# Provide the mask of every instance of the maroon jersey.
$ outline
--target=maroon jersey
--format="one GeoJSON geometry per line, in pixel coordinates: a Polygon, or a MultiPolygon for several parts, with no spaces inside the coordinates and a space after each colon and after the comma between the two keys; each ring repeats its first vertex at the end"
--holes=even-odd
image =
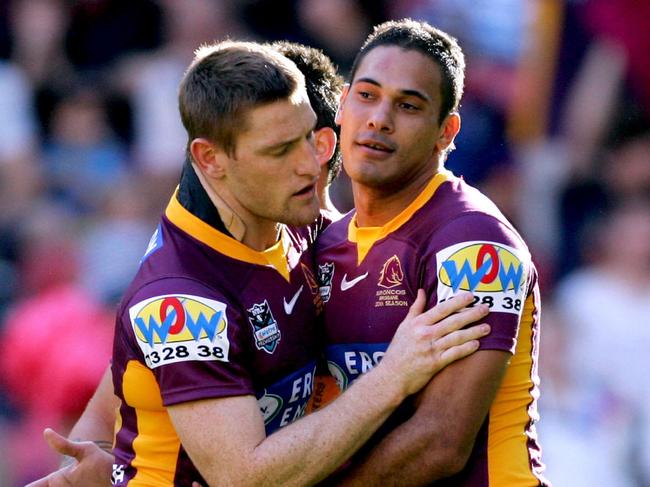
{"type": "MultiPolygon", "coordinates": [[[[330,370],[342,390],[381,359],[399,323],[404,319],[420,287],[426,290],[430,307],[447,299],[462,290],[471,290],[476,302],[486,303],[492,311],[486,319],[492,327],[491,334],[481,339],[480,349],[502,350],[514,355],[486,420],[476,440],[473,452],[464,472],[434,485],[472,486],[521,486],[546,485],[540,474],[542,468],[534,424],[537,419],[538,378],[537,374],[539,298],[536,273],[528,250],[520,237],[494,205],[482,194],[447,172],[435,176],[419,196],[401,213],[382,227],[356,227],[354,211],[329,227],[317,241],[317,270],[322,298],[324,302],[327,343],[326,353],[330,370]]],[[[406,402],[366,447],[371,448],[389,431],[412,414],[413,408],[406,402]]]]}
{"type": "Polygon", "coordinates": [[[114,486],[187,486],[201,478],[178,439],[165,406],[201,399],[240,395],[256,395],[268,434],[302,416],[311,393],[317,352],[314,317],[320,298],[312,270],[311,229],[282,228],[279,244],[264,252],[256,252],[200,219],[182,205],[175,195],[171,200],[146,252],[137,274],[123,299],[118,313],[112,365],[115,391],[122,401],[116,429],[113,475],[114,486]]]}

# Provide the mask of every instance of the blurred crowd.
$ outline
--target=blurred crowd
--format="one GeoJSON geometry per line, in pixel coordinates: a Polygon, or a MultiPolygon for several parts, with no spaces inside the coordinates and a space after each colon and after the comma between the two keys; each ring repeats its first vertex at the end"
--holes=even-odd
{"type": "MultiPolygon", "coordinates": [[[[461,111],[463,126],[447,166],[489,195],[520,230],[530,246],[542,279],[541,438],[549,478],[558,486],[650,487],[650,345],[650,14],[650,2],[639,0],[6,0],[0,2],[0,367],[0,485],[13,487],[49,471],[59,462],[41,439],[42,427],[51,426],[65,432],[82,410],[110,358],[114,307],[133,274],[177,179],[187,143],[177,112],[177,85],[198,44],[229,37],[257,40],[290,39],[324,49],[345,75],[358,48],[374,24],[390,18],[412,17],[426,20],[459,38],[468,58],[467,84],[461,111]]],[[[348,184],[343,174],[331,189],[334,202],[344,212],[352,207],[348,184]]]]}

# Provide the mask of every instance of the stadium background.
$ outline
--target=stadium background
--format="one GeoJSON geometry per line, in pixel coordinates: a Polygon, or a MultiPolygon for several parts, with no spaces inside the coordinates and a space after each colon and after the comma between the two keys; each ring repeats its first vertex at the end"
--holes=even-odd
{"type": "MultiPolygon", "coordinates": [[[[53,469],[59,459],[49,452],[40,434],[45,425],[65,432],[83,408],[109,358],[115,304],[137,266],[181,168],[185,142],[176,107],[176,86],[197,45],[227,36],[256,40],[290,39],[322,48],[345,71],[372,25],[390,18],[414,17],[428,20],[459,38],[468,58],[467,86],[461,110],[464,124],[448,166],[494,199],[526,237],[541,273],[543,298],[541,436],[549,476],[558,486],[650,486],[650,299],[650,27],[650,2],[635,0],[1,0],[0,9],[0,381],[0,486],[16,487],[53,469]]],[[[334,200],[343,211],[351,206],[348,184],[343,176],[333,187],[334,200]]]]}

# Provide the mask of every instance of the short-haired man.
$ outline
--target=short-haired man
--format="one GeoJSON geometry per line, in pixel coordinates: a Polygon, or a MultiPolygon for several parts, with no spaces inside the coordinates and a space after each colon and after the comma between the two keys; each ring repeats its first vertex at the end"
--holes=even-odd
{"type": "Polygon", "coordinates": [[[536,272],[522,238],[489,199],[443,168],[460,126],[459,105],[463,89],[464,57],[454,38],[422,22],[405,20],[378,25],[366,41],[353,64],[349,85],[344,91],[337,119],[340,125],[344,168],[351,179],[356,210],[326,229],[317,242],[317,262],[325,310],[327,354],[330,369],[343,390],[376,364],[421,287],[425,289],[429,306],[446,301],[462,290],[473,291],[475,303],[489,305],[492,333],[482,339],[479,352],[442,370],[413,400],[407,400],[339,477],[343,485],[415,485],[492,486],[526,486],[549,485],[540,473],[543,469],[535,430],[538,390],[539,296],[536,272]]]}

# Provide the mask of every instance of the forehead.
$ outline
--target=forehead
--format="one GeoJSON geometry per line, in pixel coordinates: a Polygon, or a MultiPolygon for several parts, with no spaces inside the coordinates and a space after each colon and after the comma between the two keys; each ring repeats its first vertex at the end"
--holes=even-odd
{"type": "Polygon", "coordinates": [[[250,149],[257,150],[300,137],[314,128],[316,117],[312,109],[306,94],[303,89],[303,94],[286,99],[266,104],[250,109],[244,117],[244,122],[245,129],[240,132],[237,138],[237,147],[239,148],[245,145],[250,149]]]}
{"type": "Polygon", "coordinates": [[[416,90],[424,93],[434,100],[438,100],[440,96],[441,74],[439,66],[429,57],[414,49],[405,49],[398,46],[379,46],[368,52],[362,60],[358,67],[354,77],[353,84],[365,78],[375,80],[383,89],[399,91],[416,90]]]}

